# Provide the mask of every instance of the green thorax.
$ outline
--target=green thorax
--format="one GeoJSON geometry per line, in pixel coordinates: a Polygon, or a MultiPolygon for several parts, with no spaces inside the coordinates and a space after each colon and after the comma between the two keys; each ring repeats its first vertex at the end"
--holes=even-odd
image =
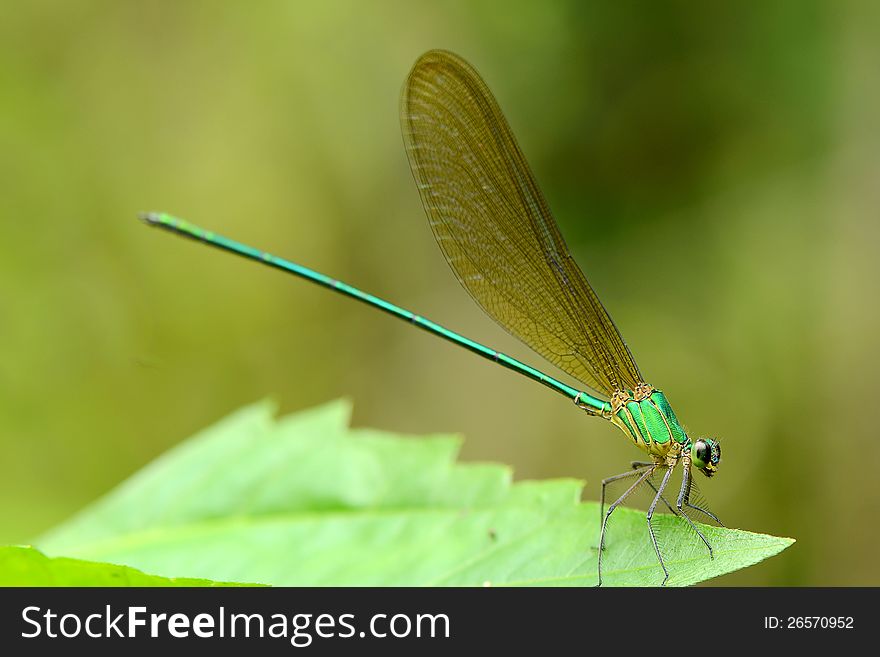
{"type": "Polygon", "coordinates": [[[613,408],[617,410],[610,419],[615,425],[619,427],[642,449],[651,454],[665,456],[674,444],[684,445],[688,439],[664,394],[660,391],[643,384],[634,394],[629,392],[617,394],[613,402],[613,408]]]}

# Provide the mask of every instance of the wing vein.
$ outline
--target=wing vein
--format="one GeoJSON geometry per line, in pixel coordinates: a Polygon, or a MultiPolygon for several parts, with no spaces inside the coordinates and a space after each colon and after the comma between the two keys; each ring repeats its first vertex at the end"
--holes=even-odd
{"type": "Polygon", "coordinates": [[[462,286],[494,320],[556,366],[590,388],[610,396],[617,390],[635,389],[642,377],[615,325],[570,254],[555,220],[495,99],[475,70],[461,58],[444,51],[429,51],[418,60],[407,78],[401,100],[401,122],[408,158],[432,230],[442,252],[462,286]]]}

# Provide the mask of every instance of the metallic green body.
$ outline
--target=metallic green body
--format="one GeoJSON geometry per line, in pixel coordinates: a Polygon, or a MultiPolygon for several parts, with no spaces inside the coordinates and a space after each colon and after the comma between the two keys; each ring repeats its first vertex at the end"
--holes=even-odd
{"type": "Polygon", "coordinates": [[[665,395],[659,390],[650,389],[644,396],[637,397],[629,393],[627,400],[621,399],[614,405],[618,410],[610,417],[611,421],[628,435],[635,445],[653,456],[666,457],[673,448],[686,445],[688,437],[678,421],[665,395]]]}
{"type": "Polygon", "coordinates": [[[377,308],[469,350],[502,366],[517,372],[550,388],[574,401],[577,406],[591,415],[609,417],[612,405],[607,401],[568,385],[522,362],[470,339],[403,308],[335,279],[300,265],[199,227],[166,213],[144,213],[140,218],[149,224],[261,263],[296,275],[377,308]]]}
{"type": "Polygon", "coordinates": [[[164,213],[150,213],[142,217],[149,223],[300,276],[385,311],[543,384],[573,400],[578,407],[590,414],[608,419],[628,435],[635,445],[659,461],[679,454],[690,442],[664,394],[646,384],[641,384],[637,390],[618,393],[610,402],[571,387],[519,361],[460,335],[427,319],[353,287],[307,268],[237,242],[164,213]]]}

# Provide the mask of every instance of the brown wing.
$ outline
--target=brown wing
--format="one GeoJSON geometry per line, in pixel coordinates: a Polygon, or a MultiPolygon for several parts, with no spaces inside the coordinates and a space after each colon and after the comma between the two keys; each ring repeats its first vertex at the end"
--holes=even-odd
{"type": "Polygon", "coordinates": [[[443,254],[459,281],[488,315],[550,362],[593,389],[609,396],[616,390],[635,389],[642,376],[615,325],[570,254],[553,217],[494,97],[476,71],[462,58],[445,51],[430,51],[418,59],[405,83],[401,101],[401,123],[407,154],[432,229],[443,254]]]}

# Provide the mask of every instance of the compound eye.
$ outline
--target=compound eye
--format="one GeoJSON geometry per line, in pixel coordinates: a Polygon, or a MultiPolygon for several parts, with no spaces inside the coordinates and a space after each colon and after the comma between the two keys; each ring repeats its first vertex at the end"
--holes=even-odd
{"type": "Polygon", "coordinates": [[[694,444],[693,453],[693,457],[695,464],[698,468],[702,468],[710,462],[711,456],[711,448],[708,442],[701,439],[694,444]]]}
{"type": "Polygon", "coordinates": [[[721,449],[720,445],[716,441],[715,446],[715,452],[712,459],[712,464],[716,465],[720,462],[721,456],[721,449]]]}

